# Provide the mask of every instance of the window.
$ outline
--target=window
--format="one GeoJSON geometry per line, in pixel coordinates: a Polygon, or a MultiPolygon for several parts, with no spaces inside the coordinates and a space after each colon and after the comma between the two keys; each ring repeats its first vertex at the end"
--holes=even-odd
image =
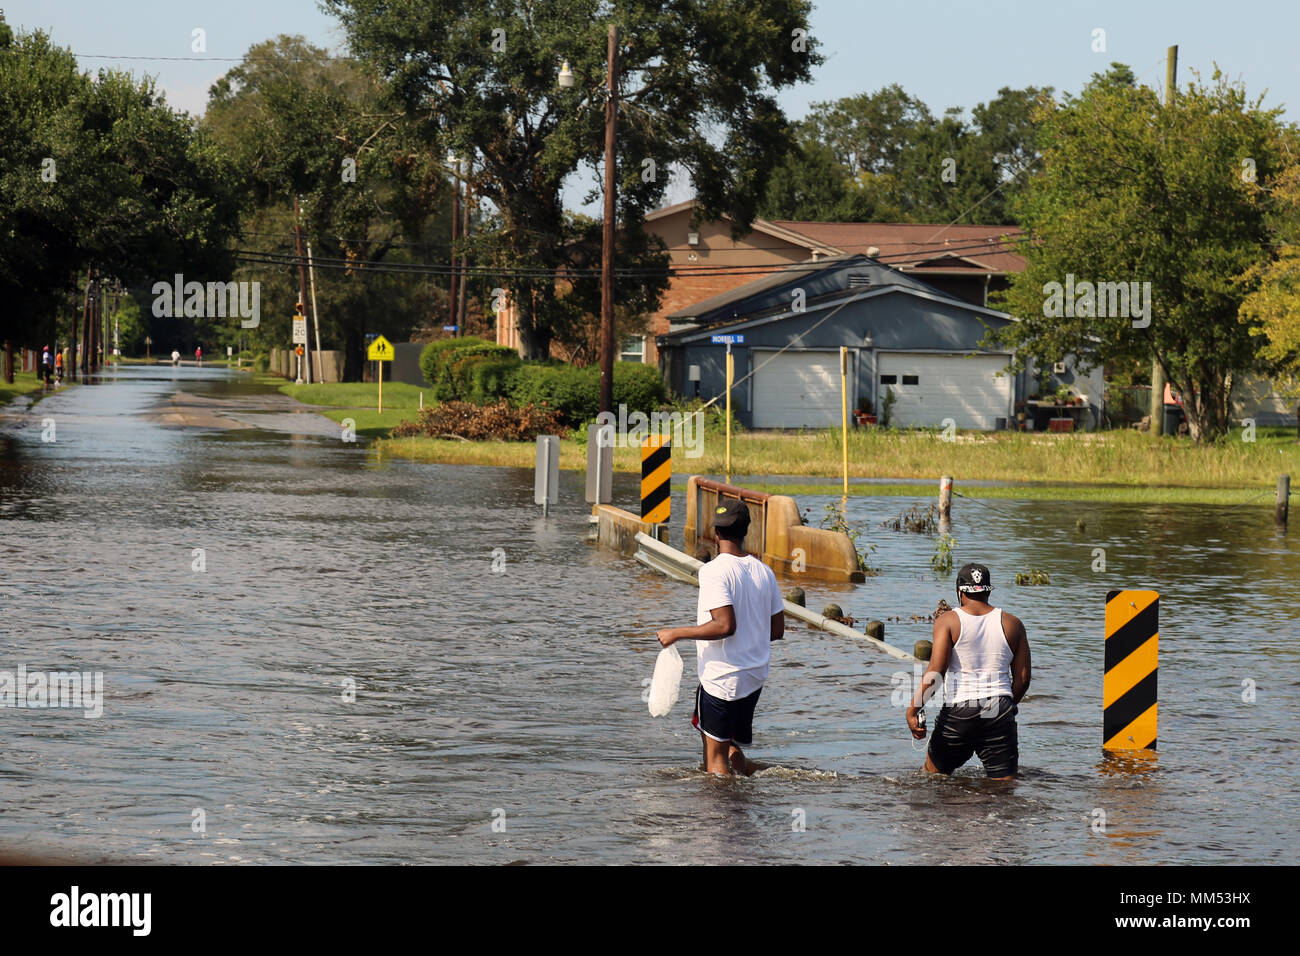
{"type": "Polygon", "coordinates": [[[919,383],[918,375],[903,375],[902,380],[902,385],[918,385],[919,383]]]}
{"type": "Polygon", "coordinates": [[[622,344],[620,360],[627,362],[645,362],[645,336],[632,336],[625,339],[622,344]]]}
{"type": "Polygon", "coordinates": [[[897,384],[897,375],[892,375],[882,374],[880,377],[880,384],[884,385],[886,384],[890,385],[897,384]]]}

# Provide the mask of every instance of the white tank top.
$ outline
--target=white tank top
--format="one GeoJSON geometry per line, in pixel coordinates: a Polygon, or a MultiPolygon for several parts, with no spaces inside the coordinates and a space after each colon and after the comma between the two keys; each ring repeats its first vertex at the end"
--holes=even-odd
{"type": "Polygon", "coordinates": [[[945,676],[945,703],[950,705],[966,701],[1002,696],[1012,696],[1010,665],[1013,655],[1003,630],[1001,608],[984,615],[973,615],[955,608],[961,622],[961,630],[945,676]]]}

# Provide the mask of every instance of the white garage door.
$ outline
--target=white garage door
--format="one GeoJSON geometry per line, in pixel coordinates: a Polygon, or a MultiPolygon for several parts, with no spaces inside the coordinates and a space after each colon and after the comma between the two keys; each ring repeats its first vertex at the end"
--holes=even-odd
{"type": "Polygon", "coordinates": [[[757,371],[754,377],[752,416],[754,428],[769,428],[825,427],[839,424],[841,420],[839,357],[838,351],[787,351],[779,354],[756,350],[751,353],[757,371]]]}
{"type": "Polygon", "coordinates": [[[996,417],[1010,417],[1013,381],[1010,375],[997,373],[1009,364],[1010,355],[964,355],[919,353],[880,353],[877,361],[878,395],[882,401],[887,389],[893,389],[897,397],[892,416],[893,425],[939,426],[947,418],[954,419],[958,428],[993,429],[996,417]]]}

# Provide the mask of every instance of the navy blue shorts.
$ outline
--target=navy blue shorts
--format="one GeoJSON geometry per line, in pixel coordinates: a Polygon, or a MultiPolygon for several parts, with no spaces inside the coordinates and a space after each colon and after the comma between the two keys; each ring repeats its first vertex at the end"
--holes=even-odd
{"type": "Polygon", "coordinates": [[[707,736],[719,742],[732,742],[742,747],[752,744],[752,725],[755,708],[761,692],[761,687],[746,697],[735,700],[720,699],[711,695],[699,685],[696,692],[695,705],[691,719],[692,725],[707,736]]]}
{"type": "Polygon", "coordinates": [[[968,701],[942,708],[936,720],[928,749],[929,760],[940,773],[949,774],[968,761],[973,754],[978,755],[988,777],[1002,777],[1016,774],[1018,767],[1018,742],[1016,718],[1019,709],[1008,695],[989,699],[968,701]]]}

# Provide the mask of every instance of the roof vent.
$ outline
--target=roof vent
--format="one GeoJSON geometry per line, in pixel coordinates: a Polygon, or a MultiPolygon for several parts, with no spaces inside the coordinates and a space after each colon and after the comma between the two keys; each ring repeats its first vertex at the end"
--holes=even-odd
{"type": "Polygon", "coordinates": [[[878,258],[880,254],[880,250],[877,246],[872,246],[866,249],[866,255],[871,258],[878,258]]]}
{"type": "Polygon", "coordinates": [[[871,276],[865,273],[849,273],[848,278],[848,284],[849,288],[868,288],[872,285],[871,276]]]}

